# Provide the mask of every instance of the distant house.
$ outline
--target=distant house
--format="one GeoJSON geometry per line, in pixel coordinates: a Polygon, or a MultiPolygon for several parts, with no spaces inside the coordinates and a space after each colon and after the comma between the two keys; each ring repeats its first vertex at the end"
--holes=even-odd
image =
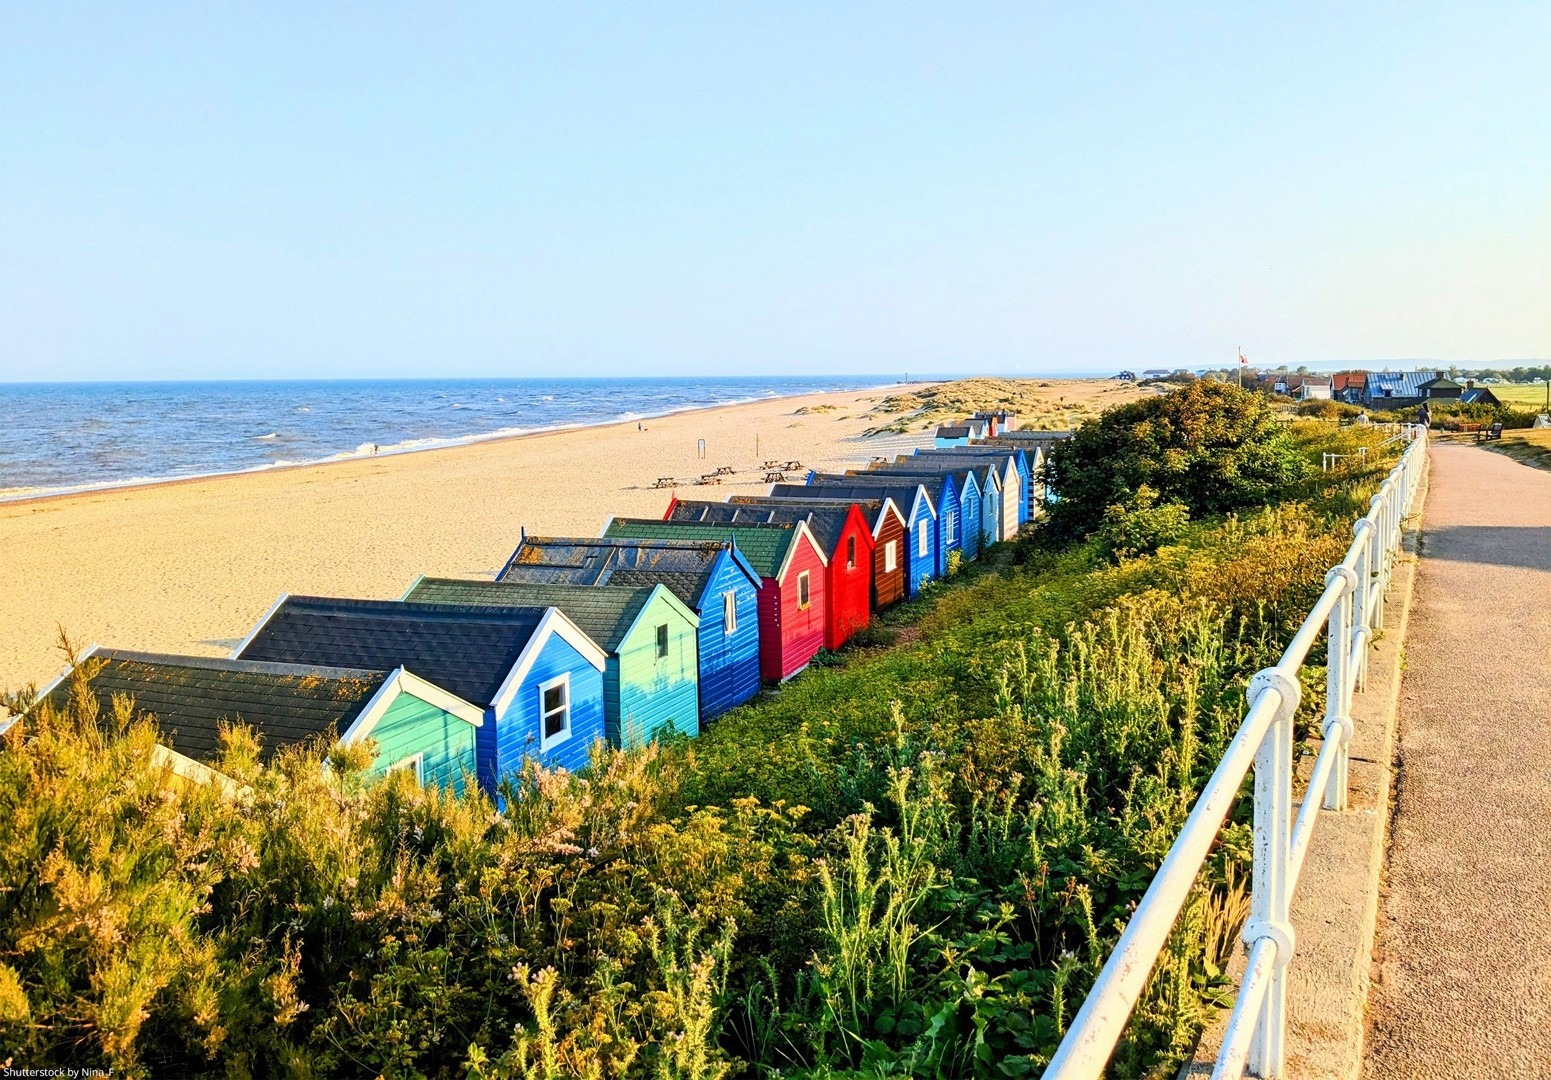
{"type": "Polygon", "coordinates": [[[1302,400],[1332,400],[1333,384],[1331,379],[1317,376],[1304,376],[1297,396],[1302,400]]]}
{"type": "Polygon", "coordinates": [[[804,669],[825,643],[829,612],[827,554],[806,523],[702,523],[654,519],[614,517],[605,524],[604,537],[622,539],[689,539],[707,541],[731,540],[762,580],[758,596],[761,672],[766,680],[779,683],[804,669]]]}
{"type": "Polygon", "coordinates": [[[909,592],[908,549],[909,529],[905,513],[888,496],[859,499],[831,499],[812,494],[813,489],[803,485],[800,496],[731,496],[727,504],[751,506],[792,506],[798,509],[833,506],[853,506],[862,514],[871,534],[873,555],[870,600],[871,611],[881,611],[905,599],[909,592]]]}
{"type": "Polygon", "coordinates": [[[1166,379],[1174,373],[1169,369],[1145,369],[1142,373],[1142,379],[1146,380],[1155,379],[1166,379]]]}
{"type": "Polygon", "coordinates": [[[1364,402],[1367,376],[1366,371],[1337,373],[1332,376],[1332,399],[1349,404],[1360,404],[1364,402]]]}
{"type": "Polygon", "coordinates": [[[336,665],[379,670],[401,668],[485,710],[476,741],[477,771],[482,787],[496,795],[501,779],[517,771],[529,757],[544,765],[575,770],[587,765],[593,742],[605,736],[603,678],[606,652],[555,607],[491,608],[285,595],[238,649],[235,658],[270,663],[336,665]]]}
{"type": "Polygon", "coordinates": [[[1137,380],[1137,376],[1135,372],[1130,370],[1122,370],[1112,378],[1122,381],[1129,381],[1133,382],[1137,380]]]}
{"type": "Polygon", "coordinates": [[[1459,399],[1462,404],[1487,405],[1496,407],[1502,404],[1493,391],[1488,388],[1468,384],[1462,392],[1459,399]]]}
{"type": "MultiPolygon", "coordinates": [[[[137,712],[153,715],[158,724],[159,762],[176,775],[195,782],[230,783],[220,772],[222,723],[243,724],[253,729],[260,763],[269,763],[279,751],[317,738],[349,745],[370,739],[377,745],[371,772],[380,776],[399,770],[411,772],[418,783],[462,792],[465,776],[477,773],[476,737],[484,722],[484,709],[402,668],[340,667],[175,656],[93,648],[81,662],[101,666],[88,685],[104,715],[110,714],[117,694],[132,697],[137,712]]],[[[38,699],[62,708],[69,694],[68,673],[46,687],[38,699]]]]}
{"type": "Polygon", "coordinates": [[[1436,371],[1415,372],[1370,372],[1367,377],[1364,404],[1373,409],[1384,410],[1416,408],[1428,400],[1458,400],[1465,387],[1436,371]]]}
{"type": "Polygon", "coordinates": [[[685,500],[674,498],[665,516],[667,520],[697,522],[805,522],[825,551],[828,561],[828,610],[824,646],[831,650],[840,648],[857,631],[869,625],[872,607],[873,533],[868,521],[854,504],[799,504],[785,499],[756,503],[685,500]]]}
{"type": "Polygon", "coordinates": [[[714,540],[611,539],[526,536],[498,575],[499,582],[560,583],[593,586],[665,586],[699,616],[697,635],[700,718],[703,723],[756,696],[761,687],[758,605],[759,575],[727,536],[714,540]]]}
{"type": "Polygon", "coordinates": [[[926,583],[939,577],[943,560],[939,551],[941,536],[938,510],[928,489],[918,482],[902,480],[892,483],[884,476],[858,477],[856,484],[844,484],[845,477],[836,477],[822,485],[775,484],[770,490],[769,498],[811,502],[815,500],[854,502],[859,506],[870,501],[888,501],[904,518],[906,584],[909,597],[916,597],[926,583]]]}
{"type": "Polygon", "coordinates": [[[636,748],[672,731],[692,737],[699,734],[698,615],[663,584],[634,587],[477,581],[421,577],[404,596],[406,602],[492,607],[555,607],[607,652],[604,680],[605,731],[610,744],[617,748],[636,748]]]}

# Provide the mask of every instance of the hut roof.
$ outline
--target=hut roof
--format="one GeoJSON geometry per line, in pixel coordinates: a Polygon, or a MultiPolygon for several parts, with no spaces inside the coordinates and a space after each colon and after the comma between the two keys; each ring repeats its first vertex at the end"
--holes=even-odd
{"type": "Polygon", "coordinates": [[[372,669],[401,667],[482,708],[490,704],[546,614],[546,607],[479,607],[297,596],[286,597],[241,650],[241,659],[286,663],[325,663],[372,669]]]}
{"type": "Polygon", "coordinates": [[[936,515],[935,487],[928,487],[920,482],[881,473],[865,474],[817,474],[813,485],[781,484],[773,485],[770,492],[772,497],[781,498],[812,499],[816,498],[855,499],[885,497],[891,499],[907,518],[912,513],[918,493],[925,492],[929,509],[936,515]]]}
{"type": "MultiPolygon", "coordinates": [[[[335,737],[346,730],[389,677],[390,671],[192,657],[98,649],[87,658],[105,662],[89,685],[104,712],[111,709],[115,694],[132,695],[137,711],[156,716],[162,743],[186,757],[208,763],[217,759],[220,750],[219,727],[221,721],[251,725],[258,739],[260,760],[267,762],[280,748],[320,735],[335,737]]],[[[61,708],[70,690],[62,680],[43,699],[61,708]]]]}
{"type": "Polygon", "coordinates": [[[1422,372],[1370,372],[1367,378],[1367,390],[1370,396],[1376,399],[1385,397],[1404,398],[1424,397],[1424,386],[1437,380],[1441,374],[1435,371],[1422,372]]]}
{"type": "Polygon", "coordinates": [[[935,432],[935,438],[944,439],[952,439],[969,438],[971,433],[969,425],[940,425],[935,432]]]}
{"type": "Polygon", "coordinates": [[[554,607],[559,609],[593,640],[609,652],[615,652],[651,596],[655,586],[596,586],[557,583],[543,584],[439,578],[422,578],[405,596],[406,602],[495,607],[554,607]]]}
{"type": "Polygon", "coordinates": [[[757,576],[725,536],[718,541],[617,538],[572,538],[527,536],[497,577],[499,581],[544,584],[647,586],[661,582],[689,607],[697,609],[723,552],[732,549],[733,558],[757,585],[757,576]]]}
{"type": "Polygon", "coordinates": [[[706,541],[733,541],[750,566],[763,578],[778,577],[802,528],[801,523],[747,523],[743,522],[709,523],[616,517],[609,521],[605,534],[606,538],[679,538],[706,541]]]}
{"type": "Polygon", "coordinates": [[[790,500],[776,499],[758,503],[676,500],[670,521],[753,523],[787,523],[806,522],[823,550],[827,553],[837,551],[849,516],[850,504],[803,505],[790,500]]]}

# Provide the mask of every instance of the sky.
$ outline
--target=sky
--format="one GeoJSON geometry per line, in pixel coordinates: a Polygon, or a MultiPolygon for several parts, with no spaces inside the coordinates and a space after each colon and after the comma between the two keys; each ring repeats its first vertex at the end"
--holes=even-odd
{"type": "Polygon", "coordinates": [[[1239,349],[1263,364],[1422,358],[1469,362],[1551,355],[1551,3],[784,3],[780,4],[78,3],[0,0],[0,380],[37,379],[1038,372],[1230,364],[1239,349]]]}

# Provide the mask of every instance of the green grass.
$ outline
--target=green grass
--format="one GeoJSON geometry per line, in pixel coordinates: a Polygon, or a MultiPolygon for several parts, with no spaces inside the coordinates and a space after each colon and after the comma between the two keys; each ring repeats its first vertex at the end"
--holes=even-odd
{"type": "Polygon", "coordinates": [[[1494,384],[1486,387],[1504,404],[1522,407],[1544,407],[1546,400],[1546,386],[1542,384],[1494,384]]]}
{"type": "Polygon", "coordinates": [[[1481,444],[1492,450],[1538,468],[1551,470],[1551,429],[1535,429],[1529,430],[1505,431],[1501,439],[1481,444]]]}

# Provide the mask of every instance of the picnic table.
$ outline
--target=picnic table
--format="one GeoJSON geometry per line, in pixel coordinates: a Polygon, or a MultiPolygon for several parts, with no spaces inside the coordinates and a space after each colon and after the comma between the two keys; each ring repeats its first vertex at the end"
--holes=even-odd
{"type": "Polygon", "coordinates": [[[787,480],[785,473],[779,470],[770,470],[765,472],[763,482],[768,483],[781,483],[787,480]]]}
{"type": "Polygon", "coordinates": [[[804,469],[802,462],[795,460],[787,460],[782,467],[783,468],[790,471],[804,469]]]}
{"type": "Polygon", "coordinates": [[[704,474],[694,482],[698,485],[712,485],[721,483],[721,477],[715,473],[704,474]]]}
{"type": "Polygon", "coordinates": [[[676,485],[675,478],[670,476],[657,478],[653,485],[654,488],[670,488],[676,485]]]}
{"type": "Polygon", "coordinates": [[[781,462],[774,460],[766,460],[761,464],[760,468],[767,470],[773,470],[781,468],[781,462]]]}
{"type": "Polygon", "coordinates": [[[734,475],[736,471],[731,465],[724,465],[716,469],[712,475],[721,476],[727,476],[734,475]]]}

